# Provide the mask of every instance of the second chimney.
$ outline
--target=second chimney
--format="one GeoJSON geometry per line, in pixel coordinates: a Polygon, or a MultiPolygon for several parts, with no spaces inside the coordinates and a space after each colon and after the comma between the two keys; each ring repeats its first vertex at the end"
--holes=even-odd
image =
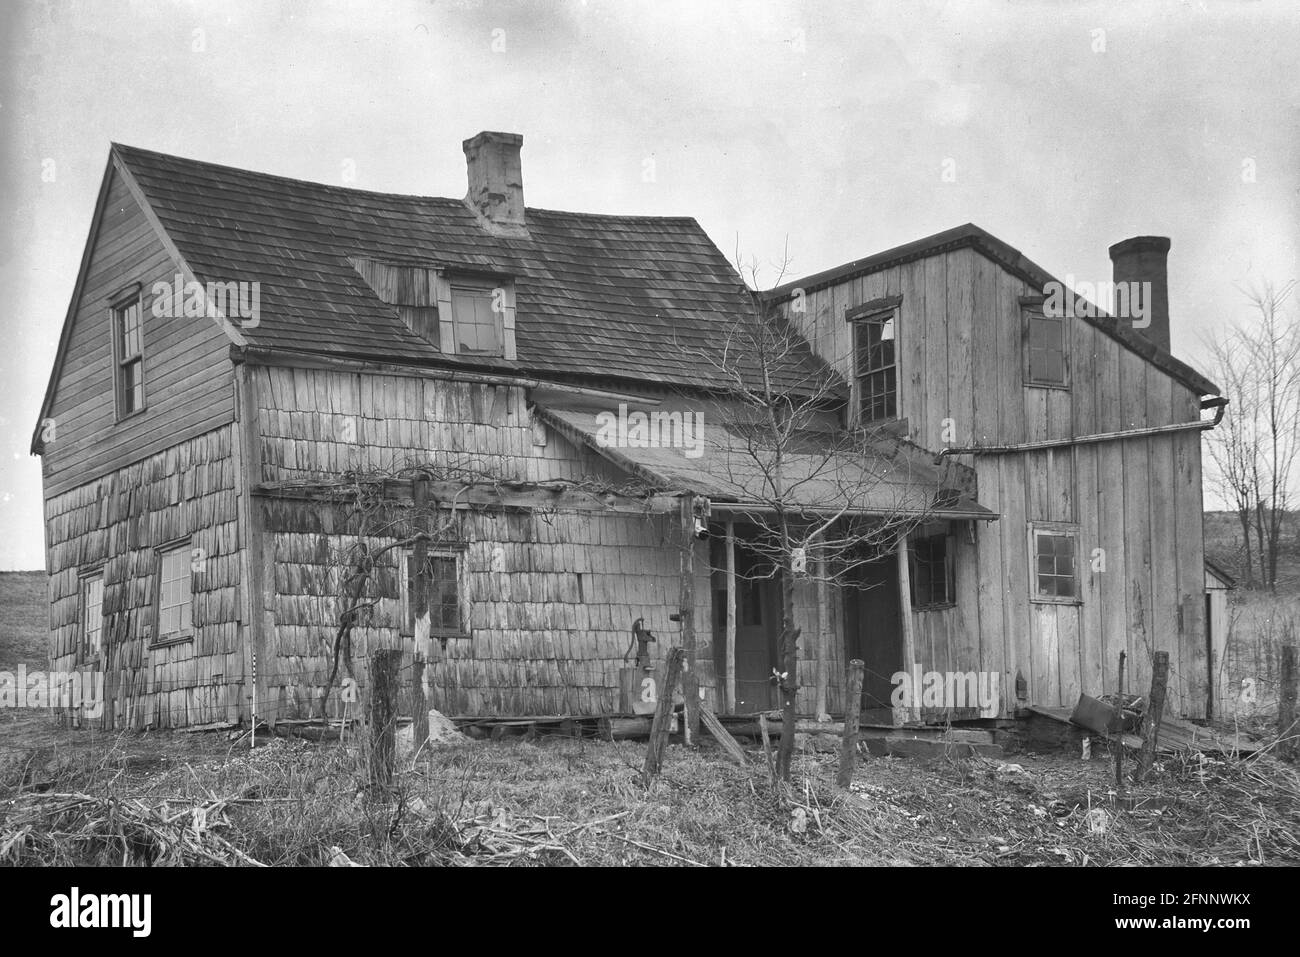
{"type": "Polygon", "coordinates": [[[526,228],[520,155],[523,138],[520,134],[484,131],[462,143],[467,162],[468,184],[467,204],[491,226],[502,227],[505,232],[520,232],[526,228]]]}
{"type": "Polygon", "coordinates": [[[1143,312],[1150,323],[1145,328],[1139,327],[1135,330],[1165,351],[1170,352],[1170,325],[1168,299],[1167,258],[1171,243],[1169,238],[1157,236],[1140,236],[1124,240],[1111,246],[1108,251],[1113,267],[1113,281],[1116,287],[1116,313],[1121,323],[1143,322],[1143,312]],[[1121,284],[1138,283],[1137,287],[1127,286],[1137,294],[1135,298],[1120,292],[1121,284]],[[1126,301],[1129,307],[1126,315],[1121,313],[1121,307],[1126,301]]]}

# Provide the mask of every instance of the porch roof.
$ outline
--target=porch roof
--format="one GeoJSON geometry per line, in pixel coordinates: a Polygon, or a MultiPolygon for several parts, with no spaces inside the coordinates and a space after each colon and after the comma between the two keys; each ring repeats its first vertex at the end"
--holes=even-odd
{"type": "Polygon", "coordinates": [[[645,405],[623,404],[621,408],[559,407],[550,403],[536,406],[543,419],[558,431],[662,492],[687,491],[709,497],[717,511],[772,511],[778,499],[803,513],[822,515],[840,513],[861,516],[930,516],[938,519],[995,520],[1000,516],[984,507],[953,479],[953,470],[935,465],[932,454],[889,433],[874,435],[866,442],[848,443],[844,432],[830,428],[803,430],[788,444],[781,473],[785,483],[785,495],[775,493],[777,447],[758,430],[744,428],[744,409],[734,403],[689,401],[677,398],[645,405]]]}

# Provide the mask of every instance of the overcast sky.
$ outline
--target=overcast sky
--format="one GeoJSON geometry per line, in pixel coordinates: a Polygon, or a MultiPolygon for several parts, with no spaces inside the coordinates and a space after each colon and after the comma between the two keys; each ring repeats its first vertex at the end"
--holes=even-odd
{"type": "Polygon", "coordinates": [[[4,2],[0,6],[0,266],[6,348],[0,351],[0,570],[43,566],[39,460],[28,451],[111,141],[298,178],[370,189],[458,197],[466,192],[461,140],[484,128],[523,133],[524,192],[528,205],[577,211],[695,216],[721,248],[776,265],[788,249],[792,279],[971,220],[1062,278],[1109,279],[1108,245],[1138,233],[1168,235],[1173,350],[1198,365],[1201,336],[1247,313],[1236,284],[1299,277],[1300,189],[1300,6],[1292,2],[896,2],[435,2],[4,2]]]}

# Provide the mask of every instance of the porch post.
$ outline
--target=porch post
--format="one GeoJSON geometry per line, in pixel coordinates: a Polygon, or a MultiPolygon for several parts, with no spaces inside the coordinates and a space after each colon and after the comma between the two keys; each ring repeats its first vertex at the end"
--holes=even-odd
{"type": "Polygon", "coordinates": [[[817,579],[815,584],[816,592],[817,622],[818,627],[817,646],[815,712],[818,720],[828,719],[828,688],[829,658],[831,645],[830,636],[831,627],[829,609],[827,577],[827,560],[821,557],[817,562],[816,569],[817,579]]]}
{"type": "Polygon", "coordinates": [[[736,705],[735,655],[736,647],[736,572],[734,526],[733,520],[729,518],[726,522],[726,626],[725,649],[726,687],[726,707],[728,713],[735,713],[736,705]]]}
{"type": "MultiPolygon", "coordinates": [[[[908,557],[907,537],[904,533],[899,535],[895,551],[898,569],[899,595],[899,603],[904,642],[904,670],[911,674],[914,665],[919,663],[916,658],[916,651],[911,608],[911,598],[910,575],[908,557]]],[[[913,720],[920,720],[920,701],[913,701],[909,716],[913,720]]]]}
{"type": "MultiPolygon", "coordinates": [[[[684,700],[684,740],[689,747],[698,743],[700,703],[695,625],[694,562],[695,536],[694,532],[696,495],[686,494],[681,499],[680,521],[684,540],[681,562],[680,597],[680,613],[682,629],[682,643],[686,661],[681,683],[684,700]]],[[[661,694],[672,695],[673,687],[661,688],[661,694]]]]}

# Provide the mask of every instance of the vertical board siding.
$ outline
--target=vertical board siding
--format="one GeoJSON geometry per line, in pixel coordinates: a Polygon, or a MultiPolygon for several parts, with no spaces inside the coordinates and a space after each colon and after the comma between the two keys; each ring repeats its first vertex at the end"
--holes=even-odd
{"type": "MultiPolygon", "coordinates": [[[[961,460],[976,469],[978,500],[1001,518],[977,529],[975,545],[966,545],[962,528],[954,526],[958,600],[953,610],[912,612],[920,663],[928,670],[990,670],[1000,673],[1004,710],[1016,708],[1015,676],[1024,674],[1032,703],[1070,707],[1081,693],[1096,695],[1114,691],[1119,651],[1128,652],[1128,688],[1144,693],[1154,649],[1171,651],[1171,707],[1188,716],[1202,715],[1209,667],[1204,648],[1200,432],[961,460]],[[1029,522],[1048,521],[1077,525],[1080,601],[1075,605],[1031,602],[1029,522]]],[[[1008,444],[1196,420],[1200,398],[1079,317],[1067,321],[1069,389],[1026,387],[1023,383],[1023,321],[1019,298],[1041,292],[972,248],[936,253],[811,292],[805,314],[786,313],[836,368],[849,375],[847,308],[884,295],[902,295],[898,324],[899,410],[913,440],[935,451],[949,444],[1008,444]],[[944,419],[955,427],[953,442],[944,441],[944,419]]]]}

